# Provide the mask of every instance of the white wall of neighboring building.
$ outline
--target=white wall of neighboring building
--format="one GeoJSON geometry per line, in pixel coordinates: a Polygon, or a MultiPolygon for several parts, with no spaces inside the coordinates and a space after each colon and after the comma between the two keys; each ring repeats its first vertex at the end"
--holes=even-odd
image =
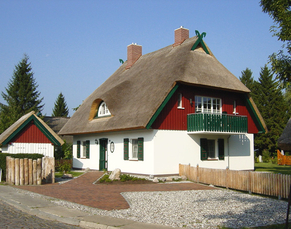
{"type": "MultiPolygon", "coordinates": [[[[228,168],[232,170],[252,170],[254,166],[253,134],[232,135],[198,134],[189,134],[185,131],[159,130],[136,130],[129,131],[95,134],[74,136],[73,154],[74,156],[73,163],[73,167],[83,169],[87,168],[99,170],[100,139],[104,138],[108,139],[108,150],[107,154],[108,162],[108,170],[111,171],[119,167],[122,172],[151,175],[178,174],[179,170],[179,164],[190,164],[193,166],[199,166],[205,168],[209,168],[224,169],[228,168]],[[218,145],[217,141],[220,137],[224,139],[224,160],[200,160],[200,138],[206,138],[215,140],[217,154],[218,156],[218,145]],[[144,161],[132,160],[124,160],[124,146],[123,139],[128,138],[129,140],[144,137],[144,161]],[[90,139],[90,158],[77,158],[77,141],[85,141],[90,139]],[[114,141],[114,152],[110,152],[110,143],[114,141]],[[98,139],[98,144],[95,144],[95,139],[98,139]]],[[[128,147],[131,148],[131,143],[128,147]]]]}
{"type": "Polygon", "coordinates": [[[2,152],[5,153],[16,154],[20,153],[39,154],[43,154],[44,156],[53,157],[54,157],[54,145],[53,145],[49,143],[12,143],[2,147],[2,152]]]}

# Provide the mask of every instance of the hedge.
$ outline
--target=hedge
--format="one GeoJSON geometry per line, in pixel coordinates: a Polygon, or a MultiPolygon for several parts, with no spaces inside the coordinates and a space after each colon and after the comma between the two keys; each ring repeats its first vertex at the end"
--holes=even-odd
{"type": "Polygon", "coordinates": [[[15,158],[21,158],[19,159],[26,158],[36,160],[36,159],[44,157],[44,155],[40,154],[27,154],[23,153],[19,154],[0,153],[0,167],[2,170],[2,177],[1,181],[6,180],[6,157],[9,156],[15,158]]]}

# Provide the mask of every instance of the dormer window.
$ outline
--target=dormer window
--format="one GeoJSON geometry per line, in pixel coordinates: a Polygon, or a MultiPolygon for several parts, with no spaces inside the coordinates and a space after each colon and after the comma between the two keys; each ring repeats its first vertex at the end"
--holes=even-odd
{"type": "Polygon", "coordinates": [[[103,100],[99,106],[97,113],[97,117],[99,117],[110,116],[111,114],[105,102],[103,100]]]}

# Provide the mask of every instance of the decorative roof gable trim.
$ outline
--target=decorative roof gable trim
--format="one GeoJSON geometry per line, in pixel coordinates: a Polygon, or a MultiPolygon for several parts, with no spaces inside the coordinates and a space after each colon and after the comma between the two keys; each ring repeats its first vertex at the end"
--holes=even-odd
{"type": "Polygon", "coordinates": [[[250,114],[252,117],[254,121],[256,126],[258,129],[258,133],[267,133],[268,131],[268,130],[264,121],[253,100],[252,99],[252,98],[245,94],[245,98],[247,103],[246,104],[247,109],[249,110],[250,114]]]}
{"type": "Polygon", "coordinates": [[[177,89],[178,87],[178,85],[176,84],[169,93],[160,106],[150,120],[146,127],[148,129],[150,129],[152,125],[163,109],[171,98],[177,89]]]}
{"type": "Polygon", "coordinates": [[[206,35],[206,33],[204,32],[200,35],[199,31],[195,30],[195,32],[198,38],[192,47],[191,50],[195,50],[199,44],[201,45],[204,51],[208,54],[210,54],[210,53],[207,48],[203,40],[203,37],[207,36],[206,35]]]}
{"type": "Polygon", "coordinates": [[[35,115],[32,115],[24,122],[10,135],[9,136],[2,144],[5,145],[9,143],[14,137],[24,129],[26,125],[27,125],[32,121],[34,121],[34,123],[47,138],[55,145],[60,146],[61,144],[46,128],[36,117],[35,115]]]}

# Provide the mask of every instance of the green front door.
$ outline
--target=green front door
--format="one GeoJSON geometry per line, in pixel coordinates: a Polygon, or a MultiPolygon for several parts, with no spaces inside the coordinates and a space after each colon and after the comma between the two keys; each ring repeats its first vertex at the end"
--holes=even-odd
{"type": "Polygon", "coordinates": [[[105,169],[107,170],[108,166],[107,165],[107,151],[108,139],[100,139],[100,147],[99,164],[99,171],[101,171],[105,169]]]}

